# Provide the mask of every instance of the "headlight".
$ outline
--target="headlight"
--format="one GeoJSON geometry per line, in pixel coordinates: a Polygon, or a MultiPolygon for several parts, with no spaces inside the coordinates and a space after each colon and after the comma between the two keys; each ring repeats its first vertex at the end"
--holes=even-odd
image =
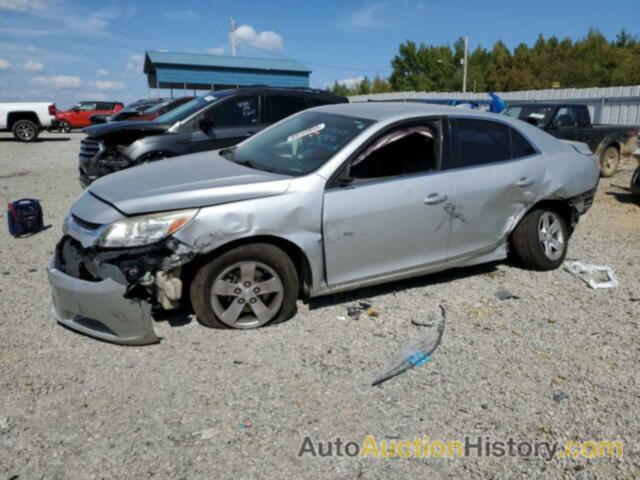
{"type": "Polygon", "coordinates": [[[178,231],[194,218],[199,209],[191,209],[174,212],[168,212],[142,216],[127,219],[115,222],[108,226],[98,239],[98,245],[102,247],[114,248],[123,247],[135,247],[147,245],[155,243],[178,231]]]}

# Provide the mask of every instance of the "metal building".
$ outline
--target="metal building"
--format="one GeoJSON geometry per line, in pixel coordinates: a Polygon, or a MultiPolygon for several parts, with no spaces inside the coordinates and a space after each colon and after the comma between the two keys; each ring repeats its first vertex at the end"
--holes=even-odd
{"type": "Polygon", "coordinates": [[[162,51],[145,51],[144,73],[147,75],[149,87],[154,88],[202,90],[216,90],[240,86],[261,85],[284,87],[309,87],[309,76],[312,71],[295,60],[240,57],[204,54],[166,52],[162,51]]]}
{"type": "MultiPolygon", "coordinates": [[[[593,123],[625,125],[640,125],[640,85],[631,86],[555,89],[506,92],[497,92],[499,96],[507,102],[511,101],[524,102],[561,102],[586,104],[590,111],[593,123]]],[[[351,96],[350,101],[355,102],[378,101],[440,101],[444,102],[454,99],[461,100],[488,101],[489,97],[486,93],[436,92],[411,92],[394,92],[351,96]]]]}

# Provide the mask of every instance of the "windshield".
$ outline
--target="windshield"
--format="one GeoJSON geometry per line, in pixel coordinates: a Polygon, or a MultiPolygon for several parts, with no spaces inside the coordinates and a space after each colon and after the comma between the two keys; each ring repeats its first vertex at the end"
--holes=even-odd
{"type": "Polygon", "coordinates": [[[159,104],[148,106],[144,111],[145,114],[151,114],[159,111],[172,105],[178,106],[189,101],[189,100],[194,98],[192,97],[184,97],[186,98],[174,99],[163,102],[159,104]]]}
{"type": "Polygon", "coordinates": [[[507,108],[504,113],[505,115],[522,120],[537,126],[543,126],[548,124],[553,113],[554,107],[550,106],[528,105],[520,105],[518,106],[512,106],[507,108]]]}
{"type": "Polygon", "coordinates": [[[284,120],[265,132],[246,141],[234,148],[221,152],[228,159],[258,169],[296,176],[304,175],[318,169],[368,126],[374,123],[372,120],[315,111],[307,111],[284,120]]]}
{"type": "Polygon", "coordinates": [[[154,121],[161,123],[167,123],[171,124],[184,119],[206,107],[208,105],[222,98],[225,94],[218,92],[211,92],[207,94],[187,102],[174,109],[173,109],[158,117],[154,121]]]}

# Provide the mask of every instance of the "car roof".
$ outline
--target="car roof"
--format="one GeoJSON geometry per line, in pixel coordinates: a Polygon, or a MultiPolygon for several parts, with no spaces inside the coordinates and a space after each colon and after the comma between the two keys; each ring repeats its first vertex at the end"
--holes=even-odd
{"type": "Polygon", "coordinates": [[[330,98],[346,100],[346,98],[328,91],[316,89],[309,87],[280,87],[264,85],[253,85],[230,89],[209,91],[206,95],[211,95],[218,96],[223,95],[225,96],[238,93],[254,93],[271,92],[295,94],[300,94],[306,96],[321,96],[326,98],[330,98]]]}
{"type": "Polygon", "coordinates": [[[335,104],[317,107],[313,110],[345,115],[379,121],[395,117],[429,116],[430,115],[458,115],[483,117],[489,119],[496,119],[496,114],[472,109],[464,109],[441,105],[434,104],[403,102],[362,102],[360,103],[335,104]]]}

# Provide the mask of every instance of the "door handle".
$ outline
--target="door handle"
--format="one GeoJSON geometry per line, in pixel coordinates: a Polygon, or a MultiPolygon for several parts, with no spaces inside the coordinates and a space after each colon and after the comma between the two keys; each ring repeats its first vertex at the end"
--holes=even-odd
{"type": "Polygon", "coordinates": [[[527,177],[521,177],[516,183],[518,187],[524,188],[528,187],[534,184],[535,182],[536,181],[527,177]]]}
{"type": "Polygon", "coordinates": [[[447,195],[442,195],[438,193],[434,193],[429,195],[424,199],[424,203],[428,205],[435,205],[443,202],[447,200],[447,195]]]}

